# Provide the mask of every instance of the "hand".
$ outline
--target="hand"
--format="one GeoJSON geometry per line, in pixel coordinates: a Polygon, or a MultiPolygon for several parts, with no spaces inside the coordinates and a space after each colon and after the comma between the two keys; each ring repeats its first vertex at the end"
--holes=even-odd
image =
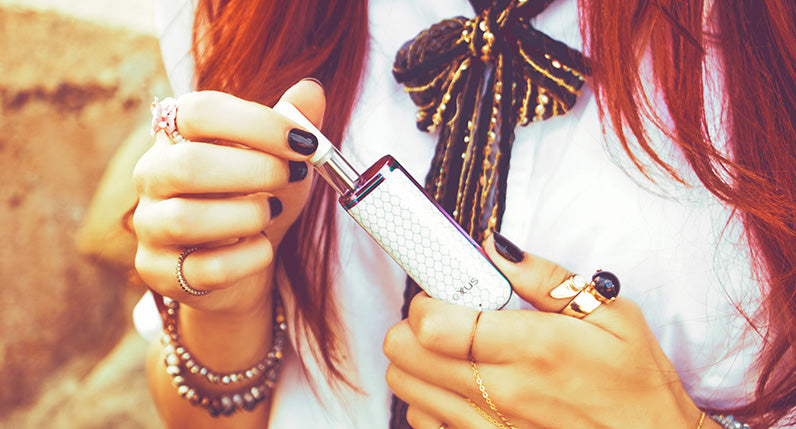
{"type": "Polygon", "coordinates": [[[391,362],[386,375],[388,384],[395,394],[409,404],[407,419],[415,429],[439,429],[443,423],[452,429],[495,428],[466,398],[499,423],[503,421],[490,408],[479,390],[468,355],[472,334],[472,357],[489,398],[507,421],[519,428],[696,428],[701,414],[685,392],[673,367],[660,348],[636,304],[619,296],[613,303],[600,305],[594,312],[582,319],[558,314],[569,301],[550,297],[548,293],[571,274],[550,261],[527,254],[515,264],[495,251],[494,239],[491,235],[484,244],[487,254],[511,282],[519,296],[542,311],[527,310],[486,312],[482,314],[473,335],[477,311],[443,302],[421,294],[412,301],[408,318],[391,328],[385,339],[384,350],[391,362]]]}
{"type": "MultiPolygon", "coordinates": [[[[300,213],[309,195],[312,171],[304,161],[311,155],[292,150],[287,138],[289,130],[300,127],[265,106],[242,100],[224,93],[207,91],[189,94],[180,98],[176,129],[188,142],[176,144],[162,132],[157,133],[155,144],[138,162],[133,176],[141,199],[133,217],[139,244],[136,259],[136,268],[146,283],[157,292],[200,310],[222,311],[231,314],[255,311],[269,301],[275,250],[287,230],[300,213]],[[214,291],[201,297],[191,296],[182,291],[175,278],[177,259],[181,252],[196,245],[201,248],[184,259],[183,275],[194,289],[214,291]]],[[[325,107],[322,87],[306,79],[290,88],[283,96],[319,127],[325,107]]]]}

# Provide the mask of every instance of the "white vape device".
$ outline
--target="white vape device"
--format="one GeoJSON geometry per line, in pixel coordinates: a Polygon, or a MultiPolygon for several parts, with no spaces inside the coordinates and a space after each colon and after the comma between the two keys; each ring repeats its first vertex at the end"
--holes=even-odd
{"type": "Polygon", "coordinates": [[[502,309],[508,302],[513,292],[510,283],[492,263],[478,244],[452,220],[394,158],[388,155],[382,158],[360,175],[320,131],[290,103],[280,102],[273,109],[300,125],[317,137],[318,146],[310,162],[319,174],[340,194],[339,203],[407,273],[430,296],[451,303],[467,306],[480,311],[502,309]]]}

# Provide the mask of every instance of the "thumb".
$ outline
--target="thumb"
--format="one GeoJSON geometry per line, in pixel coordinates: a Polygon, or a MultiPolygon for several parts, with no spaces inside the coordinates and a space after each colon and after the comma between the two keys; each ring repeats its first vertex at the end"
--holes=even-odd
{"type": "Polygon", "coordinates": [[[315,126],[320,129],[322,125],[326,104],[325,93],[321,82],[313,78],[305,78],[292,86],[282,95],[277,105],[284,102],[291,104],[315,126]]]}
{"type": "Polygon", "coordinates": [[[549,296],[550,291],[571,275],[568,270],[546,259],[524,252],[498,232],[494,232],[483,242],[483,248],[492,261],[511,283],[516,293],[524,300],[540,310],[548,312],[560,312],[568,302],[567,300],[555,299],[549,296]]]}

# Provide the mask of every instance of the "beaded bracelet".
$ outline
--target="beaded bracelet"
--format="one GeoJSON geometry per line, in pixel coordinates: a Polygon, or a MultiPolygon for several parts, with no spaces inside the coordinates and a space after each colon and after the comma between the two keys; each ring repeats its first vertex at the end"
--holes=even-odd
{"type": "Polygon", "coordinates": [[[720,425],[726,429],[751,429],[751,427],[736,420],[733,416],[729,415],[711,415],[710,418],[720,425]]]}
{"type": "Polygon", "coordinates": [[[205,408],[213,417],[221,415],[229,416],[237,411],[252,410],[258,404],[268,398],[276,382],[280,363],[283,355],[287,325],[285,321],[284,307],[276,290],[274,296],[275,303],[274,330],[271,349],[264,358],[248,369],[226,373],[218,373],[207,368],[194,357],[180,341],[178,326],[179,303],[173,300],[166,303],[166,314],[164,320],[165,332],[161,340],[164,346],[162,354],[167,373],[172,377],[172,385],[177,389],[177,393],[193,405],[205,408]],[[186,383],[186,377],[189,373],[198,376],[213,384],[230,385],[246,383],[245,387],[238,391],[215,396],[204,395],[186,383]]]}

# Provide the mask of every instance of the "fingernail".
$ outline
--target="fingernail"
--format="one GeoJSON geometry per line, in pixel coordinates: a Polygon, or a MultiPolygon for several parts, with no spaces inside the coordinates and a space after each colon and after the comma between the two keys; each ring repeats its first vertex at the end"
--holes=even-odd
{"type": "Polygon", "coordinates": [[[524,259],[525,253],[519,248],[499,233],[498,231],[493,232],[495,248],[498,253],[507,260],[513,263],[519,263],[524,259]]]}
{"type": "Polygon", "coordinates": [[[309,155],[315,152],[318,144],[317,139],[313,134],[301,129],[293,128],[288,133],[288,140],[290,148],[297,153],[304,155],[309,155]]]}
{"type": "Polygon", "coordinates": [[[305,162],[295,161],[289,161],[289,183],[300,181],[304,179],[307,176],[308,170],[307,164],[305,162]]]}
{"type": "Polygon", "coordinates": [[[303,78],[302,81],[310,81],[315,83],[319,85],[324,92],[325,94],[325,88],[322,82],[316,78],[312,77],[305,77],[307,78],[303,78]]]}
{"type": "Polygon", "coordinates": [[[268,200],[269,205],[270,209],[270,215],[271,219],[276,218],[282,212],[283,208],[281,201],[277,197],[271,196],[268,200]]]}

